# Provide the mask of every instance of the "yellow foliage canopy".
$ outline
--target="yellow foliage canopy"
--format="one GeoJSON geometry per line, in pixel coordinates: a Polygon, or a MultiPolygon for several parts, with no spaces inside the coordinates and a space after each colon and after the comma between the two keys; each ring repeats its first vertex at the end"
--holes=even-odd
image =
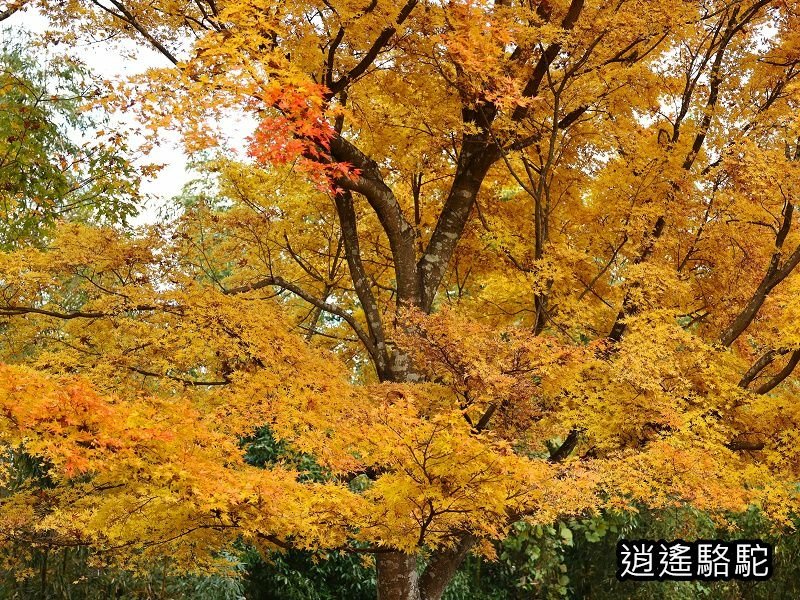
{"type": "Polygon", "coordinates": [[[173,66],[144,75],[106,101],[136,107],[151,129],[180,128],[190,150],[224,144],[214,128],[221,118],[242,111],[258,120],[247,159],[221,153],[204,165],[216,186],[187,200],[175,220],[134,233],[64,224],[46,250],[25,249],[0,255],[1,356],[4,366],[7,446],[40,456],[57,472],[44,526],[32,518],[38,502],[32,488],[3,498],[18,531],[76,532],[110,548],[145,539],[206,551],[240,535],[256,543],[377,553],[380,597],[435,599],[465,553],[522,518],[543,521],[606,507],[693,505],[718,515],[756,504],[781,523],[795,511],[800,470],[797,388],[800,237],[795,214],[800,178],[800,44],[797,2],[506,2],[193,0],[123,0],[104,10],[80,0],[41,3],[67,35],[104,31],[133,37],[159,51],[173,66]],[[238,440],[263,424],[295,451],[313,454],[326,476],[311,483],[281,463],[261,470],[242,462],[238,440]],[[94,416],[84,425],[69,406],[75,394],[94,416]],[[416,586],[417,553],[429,553],[429,566],[416,586]],[[198,453],[197,466],[175,458],[187,447],[198,453]],[[149,517],[173,502],[170,519],[149,517]],[[146,537],[133,524],[150,518],[146,537]],[[141,438],[136,429],[170,432],[141,438]]]}

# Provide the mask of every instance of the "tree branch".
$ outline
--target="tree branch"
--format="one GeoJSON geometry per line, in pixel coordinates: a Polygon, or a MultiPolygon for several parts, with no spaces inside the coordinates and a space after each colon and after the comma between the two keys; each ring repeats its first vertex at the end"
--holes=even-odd
{"type": "MultiPolygon", "coordinates": [[[[489,120],[494,115],[487,115],[480,134],[465,137],[459,156],[456,172],[447,198],[432,235],[424,252],[417,265],[422,283],[421,296],[423,310],[429,311],[438,288],[446,271],[453,253],[465,227],[483,181],[491,165],[501,156],[496,146],[488,141],[489,120]]],[[[465,110],[465,122],[473,117],[465,110]]]]}
{"type": "Polygon", "coordinates": [[[758,376],[761,371],[772,363],[777,356],[787,353],[789,349],[770,349],[761,356],[757,360],[742,377],[738,384],[739,387],[746,389],[753,380],[758,376]]]}
{"type": "MultiPolygon", "coordinates": [[[[395,21],[395,25],[384,28],[363,57],[350,71],[335,82],[330,83],[330,88],[329,97],[331,98],[347,87],[354,80],[363,75],[389,41],[397,31],[397,27],[401,26],[411,13],[419,0],[409,0],[401,9],[395,21]]],[[[331,64],[328,68],[332,68],[331,64]]]]}
{"type": "Polygon", "coordinates": [[[372,291],[361,259],[356,216],[352,196],[349,191],[345,190],[334,197],[344,242],[346,257],[353,284],[366,318],[370,337],[376,349],[377,355],[376,368],[380,374],[388,369],[388,356],[386,350],[384,329],[379,308],[372,291]]]}
{"type": "Polygon", "coordinates": [[[92,311],[79,311],[61,312],[31,307],[10,305],[0,306],[0,316],[21,316],[27,314],[37,314],[64,320],[69,320],[77,318],[96,319],[116,315],[123,312],[138,311],[152,311],[160,309],[157,306],[143,305],[122,309],[114,312],[92,311]]]}
{"type": "Polygon", "coordinates": [[[771,290],[786,278],[800,262],[800,244],[781,266],[780,260],[782,255],[782,247],[791,227],[794,209],[793,203],[786,202],[783,213],[783,221],[776,237],[775,250],[772,255],[768,268],[757,288],[744,308],[729,326],[720,336],[720,343],[724,346],[728,347],[744,332],[753,320],[763,304],[771,290]]]}
{"type": "Polygon", "coordinates": [[[135,367],[129,366],[129,370],[145,376],[149,376],[159,378],[164,378],[179,382],[185,385],[194,386],[216,386],[227,385],[232,382],[229,378],[225,377],[221,380],[215,381],[200,381],[187,379],[167,374],[163,374],[149,371],[135,367]]]}
{"type": "Polygon", "coordinates": [[[313,305],[318,307],[327,312],[343,319],[353,330],[370,355],[378,363],[378,352],[367,333],[363,330],[354,317],[339,307],[318,299],[301,288],[277,276],[270,276],[252,284],[224,290],[225,295],[241,294],[273,286],[281,288],[294,294],[313,305]]]}
{"type": "MultiPolygon", "coordinates": [[[[711,124],[714,111],[716,107],[722,82],[721,71],[724,55],[735,34],[743,28],[769,0],[760,0],[748,9],[741,19],[737,21],[739,7],[735,8],[730,16],[725,18],[727,22],[715,53],[711,69],[709,94],[699,129],[682,165],[683,171],[690,171],[704,143],[711,124]]],[[[635,311],[636,307],[632,305],[629,294],[626,293],[623,300],[623,306],[616,317],[608,338],[616,342],[620,340],[626,328],[623,318],[635,311]]],[[[634,262],[636,264],[641,263],[651,254],[656,242],[662,234],[665,226],[665,218],[662,214],[657,220],[651,234],[646,238],[644,249],[634,262]]],[[[680,120],[680,115],[676,120],[671,147],[678,139],[680,120]]],[[[710,50],[716,42],[716,37],[721,28],[721,21],[716,30],[710,50]]],[[[682,113],[689,109],[688,99],[684,98],[682,113]]],[[[677,187],[673,181],[671,195],[677,187]]]]}
{"type": "Polygon", "coordinates": [[[0,12],[0,21],[4,21],[10,17],[22,8],[27,4],[27,0],[21,0],[10,5],[4,10],[0,12]]]}
{"type": "MultiPolygon", "coordinates": [[[[558,54],[561,49],[561,43],[555,43],[547,47],[542,54],[526,84],[521,95],[528,98],[534,97],[538,94],[539,88],[548,70],[551,63],[558,54]]],[[[562,21],[561,26],[564,30],[571,30],[574,26],[584,7],[584,0],[572,0],[566,15],[562,21]]],[[[519,121],[523,119],[527,116],[529,109],[527,106],[518,106],[513,112],[511,117],[513,121],[519,121]]]]}
{"type": "Polygon", "coordinates": [[[754,391],[758,394],[766,394],[782,382],[789,376],[791,375],[800,360],[800,350],[795,350],[791,355],[788,362],[781,371],[780,371],[768,381],[761,385],[754,391]]]}
{"type": "Polygon", "coordinates": [[[340,177],[336,183],[342,188],[359,193],[365,197],[375,212],[387,236],[393,256],[398,293],[398,301],[419,306],[420,290],[416,267],[416,251],[414,247],[415,233],[413,226],[408,222],[393,192],[385,183],[376,162],[364,154],[355,146],[338,134],[331,141],[330,148],[331,154],[337,161],[351,164],[360,171],[357,177],[340,177]]]}
{"type": "Polygon", "coordinates": [[[81,318],[95,319],[107,316],[107,312],[95,311],[88,312],[82,311],[60,312],[53,311],[31,307],[13,306],[4,306],[0,308],[0,316],[19,316],[27,314],[38,314],[55,318],[66,320],[81,318]]]}
{"type": "Polygon", "coordinates": [[[177,58],[160,42],[146,29],[142,26],[133,14],[118,0],[109,0],[113,6],[119,10],[119,13],[102,4],[99,0],[91,0],[93,4],[115,17],[127,23],[135,29],[159,52],[175,65],[179,64],[177,58]]]}
{"type": "Polygon", "coordinates": [[[567,458],[572,452],[576,446],[579,440],[580,430],[578,429],[571,429],[563,443],[550,451],[549,462],[556,463],[561,462],[567,458]]]}
{"type": "Polygon", "coordinates": [[[764,449],[766,445],[763,439],[752,439],[746,434],[739,435],[726,445],[727,448],[734,451],[759,451],[764,449]]]}

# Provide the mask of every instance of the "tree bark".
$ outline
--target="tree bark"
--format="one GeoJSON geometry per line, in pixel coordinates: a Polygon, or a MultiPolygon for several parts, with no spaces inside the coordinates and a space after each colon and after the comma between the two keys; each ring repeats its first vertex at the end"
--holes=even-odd
{"type": "Polygon", "coordinates": [[[422,600],[420,590],[416,556],[398,552],[377,553],[376,565],[377,571],[377,600],[422,600]]]}
{"type": "Polygon", "coordinates": [[[440,600],[442,596],[469,552],[477,541],[475,537],[469,534],[465,534],[454,548],[437,552],[432,557],[420,580],[421,600],[440,600]]]}
{"type": "Polygon", "coordinates": [[[453,548],[438,551],[433,553],[424,572],[420,574],[417,569],[417,556],[398,552],[378,553],[377,561],[378,600],[440,600],[466,556],[476,543],[476,538],[470,534],[463,534],[453,548]]]}

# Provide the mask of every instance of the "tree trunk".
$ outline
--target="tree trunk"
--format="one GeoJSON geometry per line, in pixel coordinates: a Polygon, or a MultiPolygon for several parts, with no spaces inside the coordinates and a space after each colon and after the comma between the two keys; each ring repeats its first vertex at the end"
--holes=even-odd
{"type": "Polygon", "coordinates": [[[422,600],[440,600],[442,596],[469,552],[476,543],[476,538],[469,534],[464,534],[454,548],[440,551],[433,554],[426,569],[420,579],[420,584],[422,600]]]}
{"type": "Polygon", "coordinates": [[[417,556],[396,552],[378,553],[377,561],[378,600],[440,600],[467,555],[477,541],[473,534],[463,533],[452,548],[439,550],[432,554],[423,573],[417,570],[417,556]]]}
{"type": "Polygon", "coordinates": [[[417,567],[417,560],[415,555],[410,555],[398,552],[377,553],[377,600],[421,600],[417,567]]]}

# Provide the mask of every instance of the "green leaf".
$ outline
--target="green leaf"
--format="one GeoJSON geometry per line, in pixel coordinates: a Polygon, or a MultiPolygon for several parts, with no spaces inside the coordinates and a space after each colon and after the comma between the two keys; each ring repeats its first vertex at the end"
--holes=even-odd
{"type": "Polygon", "coordinates": [[[567,525],[562,523],[560,527],[560,532],[559,532],[564,544],[568,546],[573,546],[573,534],[567,525]]]}

